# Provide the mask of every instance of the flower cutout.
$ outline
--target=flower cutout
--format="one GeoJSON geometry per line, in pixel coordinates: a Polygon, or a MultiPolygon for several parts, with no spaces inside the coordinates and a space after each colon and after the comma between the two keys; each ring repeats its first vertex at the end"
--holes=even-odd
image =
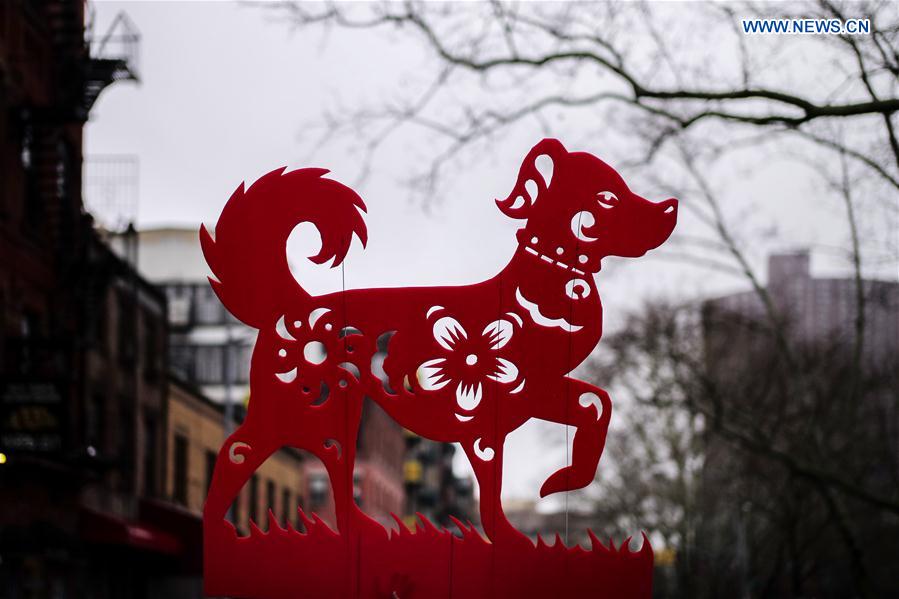
{"type": "MultiPolygon", "coordinates": [[[[482,400],[484,385],[488,379],[503,384],[511,384],[517,380],[520,371],[512,362],[498,355],[500,350],[507,346],[513,336],[514,328],[510,320],[500,319],[489,323],[479,335],[470,335],[456,319],[450,316],[444,316],[435,321],[433,328],[434,339],[444,351],[442,356],[426,361],[419,366],[417,376],[420,386],[425,390],[439,390],[454,383],[457,406],[466,412],[472,412],[482,400]]],[[[512,393],[518,393],[523,387],[522,382],[512,393]]],[[[470,420],[470,417],[456,415],[462,421],[470,420]]]]}

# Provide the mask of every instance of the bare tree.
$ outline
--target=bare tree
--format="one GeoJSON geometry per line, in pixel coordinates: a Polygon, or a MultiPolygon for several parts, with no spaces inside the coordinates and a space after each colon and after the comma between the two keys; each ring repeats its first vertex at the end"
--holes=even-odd
{"type": "Polygon", "coordinates": [[[899,223],[899,149],[895,133],[899,96],[899,9],[891,2],[835,3],[823,0],[816,2],[729,5],[695,4],[689,8],[644,3],[622,6],[609,3],[480,3],[463,5],[407,2],[363,5],[284,3],[275,8],[298,28],[383,29],[412,47],[416,44],[431,56],[433,67],[409,75],[416,84],[383,102],[341,107],[319,119],[322,141],[349,140],[364,147],[361,177],[365,177],[380,146],[403,130],[418,131],[423,155],[434,157],[409,176],[425,202],[439,196],[443,172],[467,153],[476,155],[514,131],[535,130],[578,138],[577,145],[619,158],[618,166],[659,173],[657,187],[678,192],[691,216],[707,229],[680,236],[665,256],[758,280],[745,253],[746,241],[728,222],[737,212],[735,195],[724,188],[746,157],[739,153],[747,147],[769,152],[772,160],[790,155],[836,173],[840,161],[847,161],[858,190],[868,222],[882,225],[874,234],[863,235],[861,244],[842,243],[824,250],[844,252],[859,269],[894,264],[899,260],[899,246],[892,232],[899,223]],[[748,17],[869,19],[869,35],[774,36],[744,34],[741,21],[748,17]],[[715,172],[730,169],[731,177],[716,182],[715,172]],[[865,254],[865,263],[851,259],[853,250],[865,254]]]}
{"type": "Polygon", "coordinates": [[[679,550],[680,591],[696,596],[690,580],[719,566],[718,556],[698,555],[712,540],[696,540],[696,534],[721,534],[720,544],[742,547],[719,581],[723,585],[739,584],[758,596],[812,593],[809,569],[844,560],[854,594],[875,593],[884,549],[870,549],[870,514],[892,527],[899,518],[895,431],[871,429],[871,422],[895,419],[895,380],[864,361],[871,298],[864,275],[899,265],[899,143],[896,132],[899,101],[899,7],[893,2],[818,2],[677,5],[592,3],[388,3],[363,5],[284,3],[275,9],[300,28],[383,29],[428,52],[433,66],[423,71],[412,91],[378,104],[370,103],[326,115],[320,142],[351,138],[364,146],[363,177],[383,142],[407,128],[421,133],[435,157],[409,180],[433,198],[445,172],[457,161],[519,131],[564,132],[589,150],[601,138],[603,155],[615,154],[622,169],[653,173],[651,184],[678,197],[696,226],[674,240],[678,245],[664,256],[738,277],[754,292],[761,310],[749,345],[754,352],[726,386],[710,364],[704,323],[680,310],[655,308],[635,317],[625,331],[606,342],[615,354],[615,370],[598,369],[598,379],[615,378],[656,418],[650,425],[645,412],[634,411],[625,445],[608,444],[620,465],[618,483],[605,486],[601,508],[611,527],[627,528],[636,517],[650,523],[679,550]],[[740,200],[732,183],[746,161],[746,148],[770,160],[792,160],[816,174],[821,207],[841,213],[845,236],[819,248],[843,256],[857,287],[852,335],[831,343],[803,344],[791,334],[791,317],[776,305],[755,262],[760,231],[743,217],[763,199],[740,200]],[[696,444],[700,429],[705,455],[720,442],[738,450],[732,476],[721,478],[721,500],[735,503],[737,513],[696,505],[696,444]],[[869,19],[868,35],[766,36],[744,34],[743,18],[869,19]],[[715,525],[696,516],[701,509],[706,514],[741,514],[739,521],[715,525]],[[659,475],[641,470],[654,460],[671,465],[659,475]],[[663,503],[650,507],[637,500],[651,490],[663,503]],[[821,539],[840,545],[836,555],[820,549],[821,539]],[[767,559],[752,543],[774,543],[767,559]],[[758,385],[752,381],[752,368],[765,372],[758,385]]]}
{"type": "MultiPolygon", "coordinates": [[[[407,2],[363,5],[284,3],[276,7],[295,27],[385,29],[430,51],[434,65],[424,73],[418,93],[406,92],[389,101],[325,115],[322,141],[350,138],[364,145],[363,177],[381,144],[405,127],[420,131],[432,160],[412,174],[410,184],[426,187],[425,201],[438,196],[442,173],[455,159],[518,129],[540,128],[543,132],[580,136],[589,150],[601,139],[600,155],[620,155],[624,170],[639,166],[643,178],[650,177],[658,190],[680,198],[693,227],[675,237],[659,255],[744,278],[760,296],[773,323],[777,319],[752,255],[761,234],[751,216],[763,199],[739,200],[735,190],[746,147],[758,150],[770,161],[789,158],[803,162],[832,185],[821,191],[820,207],[843,207],[847,235],[817,248],[844,257],[859,281],[865,271],[894,273],[899,258],[899,149],[895,133],[899,101],[899,8],[892,2],[840,3],[823,0],[797,3],[693,4],[689,9],[646,3],[621,6],[610,3],[480,3],[463,5],[407,2]],[[748,36],[741,29],[744,17],[868,19],[869,35],[748,36]]],[[[859,303],[859,325],[863,324],[863,303],[859,303]]]]}
{"type": "Polygon", "coordinates": [[[712,302],[703,307],[656,304],[633,316],[623,330],[605,341],[609,354],[597,367],[597,377],[614,382],[638,403],[633,415],[655,424],[654,454],[645,459],[638,431],[647,427],[645,420],[622,430],[616,442],[633,471],[628,478],[601,481],[601,496],[614,521],[624,514],[642,515],[639,502],[629,509],[613,502],[622,487],[656,497],[658,514],[674,514],[674,519],[661,525],[649,518],[659,529],[679,531],[673,545],[685,553],[677,565],[679,596],[717,596],[730,593],[752,596],[856,595],[882,596],[892,582],[891,566],[899,552],[895,531],[899,528],[896,506],[899,471],[896,462],[896,398],[899,393],[895,356],[868,353],[860,369],[851,344],[837,334],[801,342],[790,331],[796,324],[786,318],[778,325],[788,330],[793,363],[787,364],[767,321],[726,310],[712,302]],[[665,468],[663,475],[650,478],[654,462],[665,468]],[[699,576],[704,581],[700,588],[689,586],[699,576]]]}
{"type": "MultiPolygon", "coordinates": [[[[650,531],[656,550],[657,571],[655,595],[667,597],[696,597],[702,587],[697,577],[698,488],[703,462],[702,431],[703,419],[701,415],[685,408],[684,387],[665,386],[663,371],[671,365],[664,362],[655,343],[661,340],[662,329],[673,327],[673,321],[687,312],[661,303],[632,316],[625,332],[611,336],[606,343],[605,351],[588,365],[586,375],[609,386],[623,405],[616,413],[616,425],[612,429],[607,445],[606,461],[597,474],[597,483],[580,492],[593,506],[594,523],[607,535],[622,539],[640,530],[650,531]]],[[[678,336],[679,344],[688,341],[678,336]]]]}
{"type": "Polygon", "coordinates": [[[357,7],[288,3],[278,6],[296,26],[397,29],[432,51],[436,63],[422,94],[382,106],[366,106],[351,116],[334,115],[327,121],[336,129],[374,122],[384,123],[382,129],[371,129],[370,150],[401,125],[419,126],[445,142],[444,152],[427,170],[432,183],[447,160],[480,139],[488,139],[528,119],[547,126],[562,111],[590,108],[595,120],[599,110],[622,108],[628,137],[639,129],[648,161],[688,130],[705,136],[731,125],[756,135],[761,127],[770,135],[792,134],[835,151],[843,151],[898,189],[899,150],[892,117],[899,108],[896,92],[898,14],[890,2],[839,5],[824,1],[816,3],[729,6],[699,5],[690,11],[643,4],[625,8],[605,3],[552,4],[484,3],[465,6],[425,3],[388,3],[357,7]],[[744,35],[740,17],[867,18],[872,22],[870,36],[818,36],[787,49],[783,38],[744,35]],[[833,122],[852,118],[866,129],[855,145],[834,135],[833,122]],[[827,59],[813,64],[831,69],[822,80],[799,76],[791,69],[822,52],[827,59]]]}

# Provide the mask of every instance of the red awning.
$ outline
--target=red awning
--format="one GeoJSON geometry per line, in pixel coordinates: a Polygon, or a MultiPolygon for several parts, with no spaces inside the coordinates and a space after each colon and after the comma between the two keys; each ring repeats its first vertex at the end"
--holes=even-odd
{"type": "Polygon", "coordinates": [[[128,521],[122,518],[89,510],[84,508],[81,513],[81,520],[80,524],[83,537],[90,542],[102,544],[125,546],[148,551],[172,555],[180,555],[183,549],[180,541],[174,536],[144,522],[138,522],[128,521]]]}
{"type": "Polygon", "coordinates": [[[174,536],[180,541],[182,548],[180,559],[183,574],[188,575],[202,575],[203,567],[203,530],[201,514],[189,510],[181,506],[160,500],[143,498],[139,503],[139,514],[141,522],[148,524],[158,530],[164,531],[174,536]]]}

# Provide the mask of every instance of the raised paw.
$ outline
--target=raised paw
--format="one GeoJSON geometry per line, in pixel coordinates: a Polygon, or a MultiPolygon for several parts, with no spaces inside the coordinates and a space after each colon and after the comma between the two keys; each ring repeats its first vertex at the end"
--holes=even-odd
{"type": "Polygon", "coordinates": [[[568,466],[560,469],[551,475],[543,484],[540,491],[540,497],[545,497],[554,493],[579,489],[589,485],[593,479],[593,471],[589,472],[579,471],[572,466],[568,466]]]}

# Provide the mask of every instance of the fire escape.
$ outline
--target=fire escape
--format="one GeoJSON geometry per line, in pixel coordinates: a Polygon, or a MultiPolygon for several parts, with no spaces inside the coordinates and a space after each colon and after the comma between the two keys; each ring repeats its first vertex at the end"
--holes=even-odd
{"type": "Polygon", "coordinates": [[[93,16],[90,11],[90,5],[83,5],[82,0],[41,0],[31,10],[42,13],[46,28],[52,39],[56,54],[62,61],[68,64],[60,79],[60,85],[67,91],[65,104],[70,111],[68,115],[58,115],[84,121],[101,92],[112,83],[125,80],[138,81],[138,66],[140,35],[137,29],[125,12],[119,12],[102,35],[96,34],[93,16]],[[88,11],[88,24],[84,24],[84,11],[88,11]]]}
{"type": "Polygon", "coordinates": [[[83,235],[79,230],[81,208],[81,150],[76,139],[67,136],[66,127],[86,122],[90,111],[102,90],[117,81],[138,81],[137,65],[140,36],[135,26],[125,13],[120,13],[111,21],[103,36],[95,36],[93,18],[85,25],[85,13],[90,7],[81,0],[38,0],[23,5],[25,21],[22,25],[25,40],[31,34],[36,39],[43,37],[50,42],[49,54],[44,54],[44,64],[27,62],[29,56],[25,53],[22,68],[52,73],[49,102],[26,103],[22,106],[20,118],[28,143],[28,166],[32,187],[26,207],[34,213],[32,220],[39,240],[65,259],[74,255],[73,248],[80,247],[83,235]]]}
{"type": "Polygon", "coordinates": [[[0,85],[10,124],[6,133],[12,137],[16,154],[8,153],[10,172],[16,173],[22,193],[22,218],[10,231],[18,255],[29,256],[14,272],[28,273],[20,278],[49,300],[48,308],[27,315],[35,324],[21,335],[3,339],[4,347],[0,349],[0,378],[17,377],[57,385],[57,392],[62,398],[56,433],[63,436],[57,456],[74,456],[69,415],[83,404],[83,349],[91,345],[90,312],[101,309],[110,277],[115,276],[108,265],[91,263],[89,252],[96,244],[90,220],[84,213],[82,201],[82,127],[102,90],[117,81],[138,80],[139,32],[124,13],[114,17],[103,35],[94,36],[94,25],[85,26],[85,0],[0,0],[0,55],[2,78],[0,85]]]}
{"type": "Polygon", "coordinates": [[[81,107],[86,117],[101,92],[108,86],[118,81],[139,81],[138,68],[140,34],[125,12],[119,12],[111,23],[104,35],[95,38],[93,32],[93,22],[89,24],[85,34],[85,42],[88,50],[83,67],[83,92],[81,100],[81,107]]]}

